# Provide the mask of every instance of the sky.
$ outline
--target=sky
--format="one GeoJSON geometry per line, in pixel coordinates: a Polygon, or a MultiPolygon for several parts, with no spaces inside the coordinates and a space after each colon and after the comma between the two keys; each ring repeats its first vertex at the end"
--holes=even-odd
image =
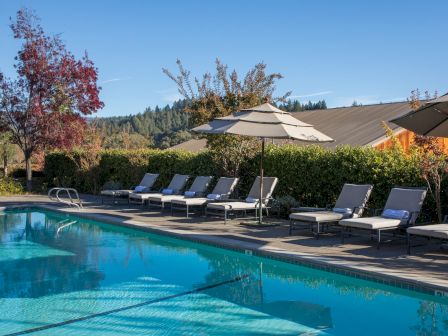
{"type": "Polygon", "coordinates": [[[13,62],[20,45],[13,38],[8,24],[19,8],[32,8],[40,18],[45,31],[51,34],[60,34],[68,49],[79,57],[86,51],[99,70],[99,83],[102,88],[101,97],[106,106],[96,115],[101,117],[134,114],[144,111],[147,106],[163,106],[181,98],[174,83],[162,71],[162,67],[176,72],[176,59],[180,59],[193,76],[201,77],[205,72],[213,72],[216,57],[243,76],[257,62],[266,62],[268,72],[279,72],[285,77],[278,82],[276,94],[280,95],[292,90],[292,97],[304,102],[325,99],[329,107],[346,106],[355,101],[364,104],[405,100],[413,89],[437,91],[440,95],[448,91],[448,21],[446,17],[448,1],[378,0],[374,1],[324,0],[215,0],[168,0],[158,1],[130,0],[126,1],[104,0],[0,0],[0,71],[14,78],[13,62]]]}

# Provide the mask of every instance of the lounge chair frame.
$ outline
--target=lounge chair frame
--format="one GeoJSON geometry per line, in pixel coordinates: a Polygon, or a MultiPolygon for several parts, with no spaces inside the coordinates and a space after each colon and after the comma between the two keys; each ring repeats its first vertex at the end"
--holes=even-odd
{"type": "MultiPolygon", "coordinates": [[[[222,209],[224,210],[216,209],[212,209],[205,206],[204,213],[205,217],[209,216],[220,217],[224,219],[225,225],[229,219],[236,219],[241,218],[258,220],[259,216],[259,207],[260,201],[254,202],[254,208],[248,209],[233,209],[231,202],[244,202],[244,198],[239,199],[229,199],[225,200],[213,201],[213,203],[228,203],[229,209],[222,209]],[[248,216],[247,213],[254,211],[255,215],[253,216],[248,216]],[[240,217],[237,216],[241,213],[244,215],[240,217]]],[[[264,216],[269,216],[269,212],[272,207],[272,203],[274,199],[272,197],[271,197],[261,199],[264,203],[262,209],[264,212],[264,216]]]]}
{"type": "MultiPolygon", "coordinates": [[[[391,238],[388,241],[399,239],[406,239],[406,235],[402,233],[404,233],[407,228],[414,225],[421,213],[421,209],[418,211],[410,211],[408,220],[398,226],[384,227],[376,229],[370,229],[346,226],[340,225],[341,229],[340,232],[341,244],[345,244],[345,238],[355,236],[367,236],[372,240],[376,240],[376,247],[379,251],[381,243],[384,243],[383,237],[385,233],[391,233],[387,235],[391,238]],[[363,233],[367,231],[367,234],[363,233]],[[353,231],[356,230],[356,233],[353,231]]],[[[428,188],[416,187],[405,187],[397,186],[396,188],[404,189],[419,190],[426,191],[428,188]]],[[[374,209],[374,216],[380,216],[384,208],[374,209]]]]}
{"type": "MultiPolygon", "coordinates": [[[[303,221],[295,219],[290,218],[289,223],[289,235],[292,235],[293,230],[304,230],[309,229],[316,239],[319,239],[321,233],[327,232],[330,226],[338,225],[339,220],[332,220],[310,221],[303,221]]],[[[328,205],[324,208],[301,207],[297,208],[292,208],[291,211],[304,212],[332,211],[333,207],[334,206],[328,205]]],[[[357,206],[352,208],[352,214],[348,218],[352,218],[356,214],[361,216],[363,212],[366,208],[365,206],[357,206]]]]}
{"type": "MultiPolygon", "coordinates": [[[[111,196],[107,195],[100,194],[101,198],[101,204],[105,204],[104,200],[110,198],[112,198],[112,204],[118,204],[117,199],[122,198],[127,198],[127,203],[130,204],[129,194],[130,194],[128,191],[124,190],[111,190],[112,194],[111,196]]],[[[153,186],[156,182],[159,176],[159,174],[146,173],[142,180],[144,179],[147,174],[154,175],[156,175],[153,182],[152,186],[145,189],[140,193],[148,193],[157,192],[151,188],[153,187],[153,186]]],[[[133,190],[137,187],[136,186],[132,186],[128,189],[133,190]]]]}
{"type": "MultiPolygon", "coordinates": [[[[354,192],[353,188],[360,190],[362,193],[356,196],[364,196],[360,199],[350,200],[348,203],[355,206],[349,208],[352,210],[350,215],[345,217],[344,219],[353,218],[355,215],[361,217],[367,207],[366,206],[371,194],[373,187],[371,184],[361,184],[345,183],[335,204],[328,204],[325,208],[307,207],[292,208],[291,213],[298,212],[327,212],[331,213],[334,207],[340,205],[344,207],[347,205],[347,200],[344,200],[344,195],[346,199],[348,194],[353,194],[354,192]],[[361,205],[355,205],[361,201],[361,205]]],[[[329,227],[335,225],[339,222],[339,219],[316,220],[302,220],[289,217],[290,219],[289,235],[291,235],[294,229],[309,229],[316,239],[319,239],[321,233],[328,231],[329,227]]]]}
{"type": "MultiPolygon", "coordinates": [[[[189,218],[189,216],[199,213],[203,214],[205,216],[207,215],[206,208],[208,203],[215,202],[219,202],[216,200],[206,200],[203,204],[199,205],[193,205],[185,204],[185,205],[177,203],[171,203],[171,215],[173,215],[175,210],[180,211],[186,211],[186,217],[189,218]]],[[[234,180],[230,187],[229,192],[224,194],[220,194],[221,196],[221,201],[225,202],[229,201],[229,197],[233,195],[235,191],[235,186],[239,183],[239,178],[229,178],[234,180]]],[[[206,193],[205,193],[200,196],[196,198],[206,197],[206,193]]],[[[215,185],[215,189],[216,188],[217,185],[215,185]]],[[[215,190],[211,192],[214,193],[215,190]]],[[[219,179],[217,183],[219,183],[219,179]]]]}
{"type": "MultiPolygon", "coordinates": [[[[128,202],[129,204],[133,203],[142,205],[143,206],[147,200],[146,199],[142,199],[140,200],[135,198],[131,198],[131,193],[128,198],[128,202]]],[[[141,192],[134,193],[137,194],[153,194],[162,193],[162,191],[167,187],[163,187],[158,190],[153,190],[155,189],[150,190],[141,192]]],[[[179,195],[182,193],[186,183],[190,177],[188,176],[182,188],[180,189],[173,190],[173,195],[179,195]]],[[[172,183],[176,175],[183,175],[181,174],[175,174],[172,179],[171,178],[170,184],[172,183]]],[[[158,206],[162,208],[164,207],[163,203],[162,206],[158,206]]]]}
{"type": "MultiPolygon", "coordinates": [[[[439,242],[442,248],[444,244],[448,243],[448,238],[441,238],[423,235],[406,232],[407,250],[407,254],[410,255],[411,253],[411,249],[414,247],[418,247],[426,245],[435,240],[439,242]],[[412,238],[417,238],[421,240],[425,240],[425,243],[416,244],[412,245],[412,238]]],[[[443,220],[441,224],[445,224],[448,225],[448,215],[445,215],[443,220]]],[[[430,225],[432,224],[427,223],[430,225]]]]}

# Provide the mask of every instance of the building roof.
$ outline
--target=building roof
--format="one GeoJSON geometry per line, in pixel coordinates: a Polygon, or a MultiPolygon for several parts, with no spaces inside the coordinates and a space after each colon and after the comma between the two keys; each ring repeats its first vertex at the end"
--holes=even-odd
{"type": "Polygon", "coordinates": [[[180,150],[184,150],[194,152],[198,152],[205,149],[207,144],[207,140],[205,139],[191,139],[189,140],[173,146],[168,149],[180,150]]]}
{"type": "MultiPolygon", "coordinates": [[[[340,145],[365,146],[374,146],[386,140],[385,131],[383,122],[386,122],[389,127],[396,132],[402,130],[400,127],[387,121],[399,116],[409,111],[410,107],[408,102],[397,102],[371,105],[344,107],[319,110],[313,110],[301,112],[293,112],[292,115],[304,122],[312,125],[318,130],[336,140],[331,143],[323,143],[319,145],[329,148],[334,148],[340,145]]],[[[206,139],[193,139],[170,148],[172,149],[182,149],[195,152],[198,152],[206,147],[206,139]]]]}

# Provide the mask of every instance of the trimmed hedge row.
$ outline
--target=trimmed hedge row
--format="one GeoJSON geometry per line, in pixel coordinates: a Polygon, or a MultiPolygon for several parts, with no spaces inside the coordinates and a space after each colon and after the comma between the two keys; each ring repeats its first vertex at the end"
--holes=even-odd
{"type": "Polygon", "coordinates": [[[0,196],[2,196],[14,194],[19,194],[23,192],[23,189],[21,184],[11,178],[7,177],[0,177],[0,196]]]}
{"type": "MultiPolygon", "coordinates": [[[[303,205],[312,206],[323,206],[334,203],[344,182],[374,184],[370,207],[382,207],[392,186],[425,186],[424,182],[420,177],[418,159],[391,151],[379,151],[372,148],[350,147],[340,147],[335,150],[328,150],[318,146],[301,147],[290,145],[286,146],[269,146],[266,153],[265,164],[265,176],[278,176],[279,182],[275,196],[291,195],[303,205]]],[[[207,151],[196,153],[181,151],[141,150],[128,151],[118,150],[107,150],[95,155],[84,152],[55,152],[47,154],[45,158],[45,173],[49,187],[53,185],[74,187],[83,192],[98,193],[104,183],[111,181],[120,182],[123,187],[137,185],[145,172],[157,172],[161,174],[158,183],[158,187],[166,185],[175,173],[189,174],[193,176],[200,175],[218,175],[220,170],[218,165],[207,151]]],[[[258,156],[244,163],[241,172],[240,194],[245,195],[258,172],[258,156]]],[[[432,207],[432,200],[428,200],[428,205],[432,207]]]]}

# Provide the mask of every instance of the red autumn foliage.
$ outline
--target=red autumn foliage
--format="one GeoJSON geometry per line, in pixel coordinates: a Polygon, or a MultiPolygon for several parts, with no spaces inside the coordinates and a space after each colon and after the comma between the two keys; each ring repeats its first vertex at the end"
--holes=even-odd
{"type": "Polygon", "coordinates": [[[97,84],[97,70],[86,54],[79,60],[67,50],[59,36],[52,36],[46,35],[39,23],[39,19],[30,11],[25,9],[18,11],[16,21],[10,25],[15,38],[24,41],[15,59],[16,61],[17,79],[6,78],[0,71],[0,130],[12,133],[12,141],[18,145],[24,153],[27,165],[27,185],[31,188],[31,156],[34,152],[51,148],[70,148],[79,144],[83,138],[87,125],[83,116],[91,114],[105,106],[99,97],[100,88],[97,84]]]}

